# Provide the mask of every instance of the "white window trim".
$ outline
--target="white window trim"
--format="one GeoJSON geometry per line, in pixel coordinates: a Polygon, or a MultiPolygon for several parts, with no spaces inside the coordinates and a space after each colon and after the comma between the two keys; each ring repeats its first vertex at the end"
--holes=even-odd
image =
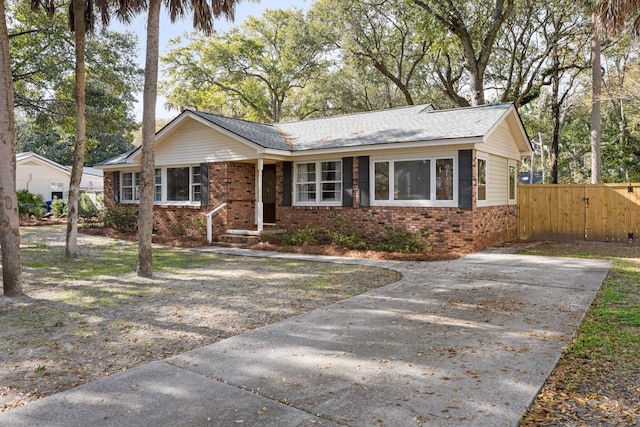
{"type": "Polygon", "coordinates": [[[485,206],[489,205],[489,160],[487,157],[478,155],[476,161],[476,202],[478,206],[485,206]],[[485,160],[485,199],[480,201],[479,197],[479,177],[480,177],[479,173],[478,160],[485,160]]]}
{"type": "MultiPolygon", "coordinates": [[[[200,168],[200,165],[180,165],[158,166],[153,169],[160,169],[161,173],[161,200],[154,200],[154,205],[171,206],[201,206],[201,201],[192,201],[193,193],[193,168],[200,168]],[[167,201],[167,169],[172,168],[184,168],[189,167],[189,201],[167,201]]],[[[120,174],[120,186],[119,191],[121,204],[139,204],[139,199],[129,200],[123,200],[123,174],[127,173],[138,174],[139,176],[140,170],[124,170],[119,172],[120,174]]],[[[154,171],[154,197],[155,195],[155,173],[154,171]]],[[[134,196],[135,194],[135,185],[134,187],[134,196]]]]}
{"type": "Polygon", "coordinates": [[[513,161],[509,160],[508,162],[507,175],[507,196],[508,204],[517,204],[518,194],[518,170],[517,163],[513,161]],[[511,167],[515,168],[514,169],[514,198],[510,198],[510,187],[511,171],[511,167]]]}
{"type": "Polygon", "coordinates": [[[135,178],[138,174],[138,184],[139,182],[139,177],[140,171],[124,171],[120,171],[119,180],[119,199],[121,204],[138,204],[140,200],[135,198],[137,192],[139,197],[139,187],[135,185],[136,180],[135,178]],[[124,181],[123,174],[132,174],[132,183],[131,187],[125,186],[132,189],[132,199],[124,199],[124,193],[123,191],[125,187],[124,185],[124,181]],[[136,192],[136,186],[138,189],[136,192]]]}
{"type": "MultiPolygon", "coordinates": [[[[342,206],[342,195],[344,188],[344,178],[342,175],[342,159],[323,159],[325,160],[309,161],[300,161],[293,164],[293,206],[342,206]],[[339,164],[341,189],[338,195],[339,200],[335,201],[322,201],[321,198],[322,191],[321,187],[322,183],[321,178],[321,164],[326,162],[336,162],[339,164]],[[297,169],[298,165],[303,164],[310,164],[312,163],[316,164],[315,176],[316,192],[316,201],[298,201],[298,192],[297,169]]],[[[330,183],[334,181],[326,181],[330,183]]]]}
{"type": "Polygon", "coordinates": [[[371,206],[376,206],[435,207],[458,207],[458,187],[459,177],[458,156],[453,154],[448,155],[404,157],[371,158],[369,166],[370,175],[369,186],[371,206]],[[393,200],[394,178],[392,163],[406,161],[414,161],[417,160],[430,160],[430,200],[393,200]],[[436,200],[436,160],[453,160],[453,200],[436,200]],[[389,168],[389,200],[375,200],[375,163],[386,162],[390,163],[389,168]]]}

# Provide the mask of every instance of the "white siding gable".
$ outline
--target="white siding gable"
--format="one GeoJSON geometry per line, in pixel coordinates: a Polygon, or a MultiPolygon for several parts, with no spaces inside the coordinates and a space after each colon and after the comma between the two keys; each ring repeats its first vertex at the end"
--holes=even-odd
{"type": "Polygon", "coordinates": [[[496,155],[506,158],[518,161],[520,159],[521,155],[510,129],[505,120],[503,121],[488,135],[486,142],[477,148],[485,151],[490,152],[496,155]]]}
{"type": "Polygon", "coordinates": [[[205,162],[239,161],[257,158],[256,150],[245,144],[217,130],[193,120],[189,120],[181,124],[178,129],[157,144],[155,150],[155,162],[157,166],[194,164],[205,162]]]}
{"type": "Polygon", "coordinates": [[[52,184],[62,187],[63,197],[67,194],[69,188],[70,174],[63,171],[55,167],[33,160],[27,160],[16,164],[16,190],[26,190],[34,194],[41,194],[45,200],[51,200],[52,184]]]}

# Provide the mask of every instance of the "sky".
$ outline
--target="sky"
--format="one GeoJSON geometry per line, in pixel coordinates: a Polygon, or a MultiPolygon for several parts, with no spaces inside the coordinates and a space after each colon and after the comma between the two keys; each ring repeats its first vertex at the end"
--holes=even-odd
{"type": "MultiPolygon", "coordinates": [[[[235,21],[232,23],[223,18],[214,22],[214,29],[223,32],[242,23],[250,16],[259,17],[267,9],[286,9],[294,7],[299,9],[308,10],[313,0],[262,0],[258,2],[243,0],[236,5],[235,21]]],[[[160,56],[165,54],[168,41],[187,32],[193,31],[191,18],[187,16],[184,20],[172,24],[164,8],[161,15],[160,32],[160,56]]],[[[146,39],[146,14],[142,14],[129,24],[125,25],[112,21],[111,30],[133,32],[139,37],[138,52],[138,63],[144,68],[146,39]]],[[[156,119],[171,119],[178,115],[177,111],[169,111],[164,108],[165,98],[159,95],[156,107],[156,119]]],[[[135,107],[135,118],[141,122],[142,112],[142,92],[137,97],[138,101],[135,107]]],[[[162,80],[162,64],[159,76],[162,80]]]]}

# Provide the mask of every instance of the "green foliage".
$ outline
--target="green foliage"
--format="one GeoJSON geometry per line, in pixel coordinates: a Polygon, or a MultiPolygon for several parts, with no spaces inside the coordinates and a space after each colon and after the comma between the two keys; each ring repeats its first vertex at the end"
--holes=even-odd
{"type": "Polygon", "coordinates": [[[329,62],[324,55],[328,48],[324,35],[326,29],[311,24],[299,9],[285,10],[266,10],[260,18],[250,17],[244,24],[225,33],[212,36],[196,35],[190,36],[185,44],[181,39],[173,40],[170,45],[170,51],[162,60],[166,67],[169,79],[163,85],[169,104],[177,109],[189,107],[262,122],[278,122],[287,118],[298,118],[295,105],[294,95],[329,67],[329,62]]]}
{"type": "Polygon", "coordinates": [[[81,193],[79,200],[79,211],[78,213],[80,218],[95,218],[100,216],[100,209],[96,206],[87,193],[81,193]]]}
{"type": "Polygon", "coordinates": [[[18,210],[20,216],[27,216],[39,219],[43,217],[45,212],[46,207],[42,195],[36,194],[31,193],[26,190],[17,190],[18,210]]]}
{"type": "Polygon", "coordinates": [[[312,244],[316,242],[321,230],[317,228],[307,226],[301,229],[295,230],[282,236],[281,242],[283,245],[298,246],[302,246],[308,244],[312,244]]]}
{"type": "Polygon", "coordinates": [[[352,225],[348,220],[343,218],[337,222],[334,231],[329,231],[329,234],[333,243],[340,247],[355,250],[365,250],[369,247],[366,241],[365,241],[363,232],[352,225]]]}
{"type": "Polygon", "coordinates": [[[54,198],[50,206],[52,215],[55,218],[59,218],[66,217],[68,212],[68,207],[67,200],[65,199],[54,198]]]}
{"type": "MultiPolygon", "coordinates": [[[[74,61],[73,42],[73,34],[69,32],[65,10],[61,7],[53,18],[47,17],[41,10],[31,11],[28,3],[11,0],[8,4],[8,14],[14,18],[9,21],[9,33],[17,34],[11,38],[11,60],[15,91],[17,150],[21,152],[31,151],[64,165],[72,165],[75,142],[74,61]]],[[[87,36],[86,55],[87,78],[86,87],[86,130],[87,144],[86,163],[91,165],[130,149],[134,131],[138,128],[133,115],[134,95],[142,87],[142,71],[136,61],[137,38],[131,33],[119,33],[103,30],[87,36]]]]}
{"type": "Polygon", "coordinates": [[[188,220],[183,222],[182,222],[177,226],[172,229],[173,233],[181,237],[198,237],[200,238],[206,235],[207,227],[206,220],[202,218],[192,218],[188,220]]]}
{"type": "Polygon", "coordinates": [[[424,230],[418,233],[406,232],[399,230],[395,230],[391,228],[386,228],[384,236],[380,238],[375,248],[376,250],[386,252],[415,253],[430,253],[433,249],[429,239],[430,235],[428,231],[424,230]]]}
{"type": "Polygon", "coordinates": [[[138,223],[138,213],[139,211],[137,206],[119,206],[110,208],[104,210],[104,225],[107,227],[126,232],[133,232],[137,231],[138,223]]]}

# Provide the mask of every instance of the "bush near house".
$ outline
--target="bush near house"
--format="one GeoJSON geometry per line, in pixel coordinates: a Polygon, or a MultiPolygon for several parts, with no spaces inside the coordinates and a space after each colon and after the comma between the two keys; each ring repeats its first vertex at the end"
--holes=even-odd
{"type": "Polygon", "coordinates": [[[326,240],[328,244],[337,246],[344,249],[364,251],[368,250],[409,254],[433,254],[433,246],[430,240],[430,234],[428,230],[423,230],[419,232],[408,232],[387,228],[384,235],[375,244],[371,244],[366,241],[363,232],[355,227],[347,219],[340,219],[333,230],[307,227],[282,235],[280,244],[290,246],[301,246],[319,244],[326,240]]]}
{"type": "Polygon", "coordinates": [[[51,213],[54,218],[62,218],[67,216],[68,212],[68,205],[65,199],[54,198],[51,204],[51,213]]]}
{"type": "Polygon", "coordinates": [[[17,193],[18,207],[19,215],[39,219],[43,217],[45,213],[46,207],[43,197],[39,194],[35,194],[31,193],[26,190],[19,190],[17,193]]]}
{"type": "Polygon", "coordinates": [[[115,206],[104,211],[104,219],[103,219],[105,227],[116,229],[116,230],[126,232],[133,232],[137,231],[138,223],[138,206],[115,206]]]}

